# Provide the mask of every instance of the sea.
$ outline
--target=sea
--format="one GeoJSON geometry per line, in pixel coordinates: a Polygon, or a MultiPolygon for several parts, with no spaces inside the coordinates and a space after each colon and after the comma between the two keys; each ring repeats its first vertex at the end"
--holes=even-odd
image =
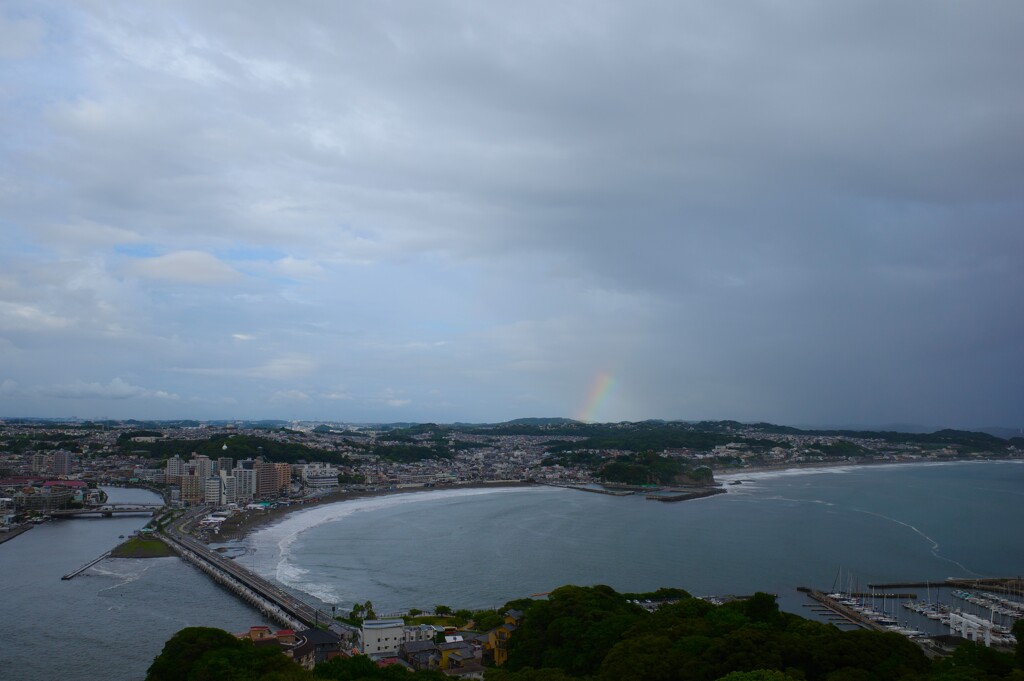
{"type": "MultiPolygon", "coordinates": [[[[445,605],[455,608],[498,607],[509,600],[546,593],[564,584],[606,584],[625,593],[677,586],[699,596],[747,595],[759,591],[776,594],[782,609],[818,619],[827,619],[796,588],[867,591],[869,584],[903,582],[937,584],[949,577],[1014,576],[1024,573],[1024,461],[825,468],[719,476],[729,493],[697,500],[671,503],[548,487],[438,490],[355,500],[300,510],[223,547],[240,563],[327,608],[346,610],[355,602],[371,601],[378,615],[445,605]]],[[[7,623],[0,645],[0,678],[31,681],[67,677],[140,679],[168,637],[183,626],[214,626],[237,632],[268,621],[180,559],[107,559],[69,582],[59,578],[115,545],[147,518],[52,521],[0,546],[0,580],[7,623]]],[[[114,501],[153,501],[152,494],[139,490],[107,489],[114,501]]],[[[950,602],[951,591],[925,586],[918,597],[950,602]]],[[[923,627],[938,623],[909,621],[923,627]]]]}

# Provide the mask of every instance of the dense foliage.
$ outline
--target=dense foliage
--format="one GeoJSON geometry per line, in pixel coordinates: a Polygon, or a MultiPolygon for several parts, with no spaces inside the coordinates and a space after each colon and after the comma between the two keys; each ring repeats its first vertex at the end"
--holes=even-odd
{"type": "MultiPolygon", "coordinates": [[[[1014,656],[965,641],[950,657],[930,661],[916,644],[897,634],[859,630],[844,632],[835,627],[779,611],[773,596],[761,592],[748,599],[717,606],[695,598],[680,589],[664,589],[644,594],[620,594],[606,586],[585,587],[565,586],[553,591],[546,600],[519,599],[505,606],[524,611],[524,620],[512,636],[507,665],[486,670],[486,681],[767,681],[1024,681],[1024,642],[1014,656]],[[647,597],[664,603],[651,613],[634,602],[647,597]]],[[[337,658],[306,672],[275,649],[258,648],[217,629],[191,628],[182,630],[169,640],[150,668],[146,681],[315,681],[320,678],[341,681],[382,680],[438,681],[447,677],[437,671],[411,673],[400,667],[380,668],[366,657],[337,658]]],[[[1015,634],[1024,641],[1024,620],[1015,626],[1015,634]]]]}
{"type": "Polygon", "coordinates": [[[636,485],[706,484],[713,482],[713,476],[709,468],[692,468],[679,460],[661,456],[652,451],[620,457],[602,466],[598,473],[604,481],[636,485]]]}
{"type": "Polygon", "coordinates": [[[177,455],[188,459],[193,452],[214,459],[224,456],[232,457],[235,461],[262,456],[269,462],[295,463],[301,461],[321,461],[343,465],[351,465],[351,460],[344,454],[311,448],[304,444],[248,435],[225,435],[221,434],[202,440],[188,440],[178,439],[162,440],[152,443],[124,442],[122,446],[126,449],[134,451],[147,451],[152,457],[165,459],[177,455]]]}
{"type": "Polygon", "coordinates": [[[547,600],[528,604],[523,625],[513,635],[508,665],[488,672],[486,681],[561,681],[580,678],[611,681],[971,681],[1006,679],[1024,680],[1024,659],[964,642],[950,658],[930,663],[918,646],[898,634],[859,630],[846,632],[778,610],[773,596],[758,593],[748,600],[717,606],[686,596],[650,614],[608,587],[566,587],[553,591],[547,600]]]}

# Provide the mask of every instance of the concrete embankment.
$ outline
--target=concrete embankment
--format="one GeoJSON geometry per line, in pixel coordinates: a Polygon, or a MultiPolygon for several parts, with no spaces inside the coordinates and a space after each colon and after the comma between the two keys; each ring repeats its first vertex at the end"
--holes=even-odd
{"type": "Polygon", "coordinates": [[[5,532],[0,532],[0,544],[10,540],[31,529],[33,525],[27,524],[23,524],[5,532]]]}

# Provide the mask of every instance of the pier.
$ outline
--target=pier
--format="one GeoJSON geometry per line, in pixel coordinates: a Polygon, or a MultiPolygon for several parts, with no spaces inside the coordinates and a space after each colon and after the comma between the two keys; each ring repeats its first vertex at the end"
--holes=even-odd
{"type": "Polygon", "coordinates": [[[918,588],[941,587],[966,589],[971,590],[982,589],[1012,594],[1019,594],[1024,592],[1024,578],[1020,577],[1000,578],[982,578],[976,579],[954,578],[950,577],[943,581],[937,582],[911,582],[868,584],[868,588],[881,589],[918,588]]]}
{"type": "Polygon", "coordinates": [[[827,609],[844,620],[866,629],[877,631],[887,631],[886,627],[869,619],[860,613],[840,603],[822,592],[804,587],[798,589],[819,603],[827,609]]]}
{"type": "Polygon", "coordinates": [[[74,571],[65,575],[60,579],[64,580],[69,580],[77,576],[106,558],[110,556],[111,552],[109,550],[105,553],[74,571]]]}

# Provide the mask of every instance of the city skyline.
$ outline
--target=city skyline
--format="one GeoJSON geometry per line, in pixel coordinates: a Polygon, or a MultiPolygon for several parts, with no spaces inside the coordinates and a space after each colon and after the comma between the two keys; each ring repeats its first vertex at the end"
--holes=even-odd
{"type": "Polygon", "coordinates": [[[861,2],[845,5],[747,3],[744,8],[628,3],[480,5],[458,2],[356,6],[332,3],[57,3],[14,0],[0,9],[0,234],[0,414],[9,417],[316,420],[344,422],[498,422],[523,417],[565,416],[589,421],[730,419],[790,424],[909,424],[961,428],[1022,426],[1024,250],[1023,7],[1009,2],[947,6],[861,2]]]}

